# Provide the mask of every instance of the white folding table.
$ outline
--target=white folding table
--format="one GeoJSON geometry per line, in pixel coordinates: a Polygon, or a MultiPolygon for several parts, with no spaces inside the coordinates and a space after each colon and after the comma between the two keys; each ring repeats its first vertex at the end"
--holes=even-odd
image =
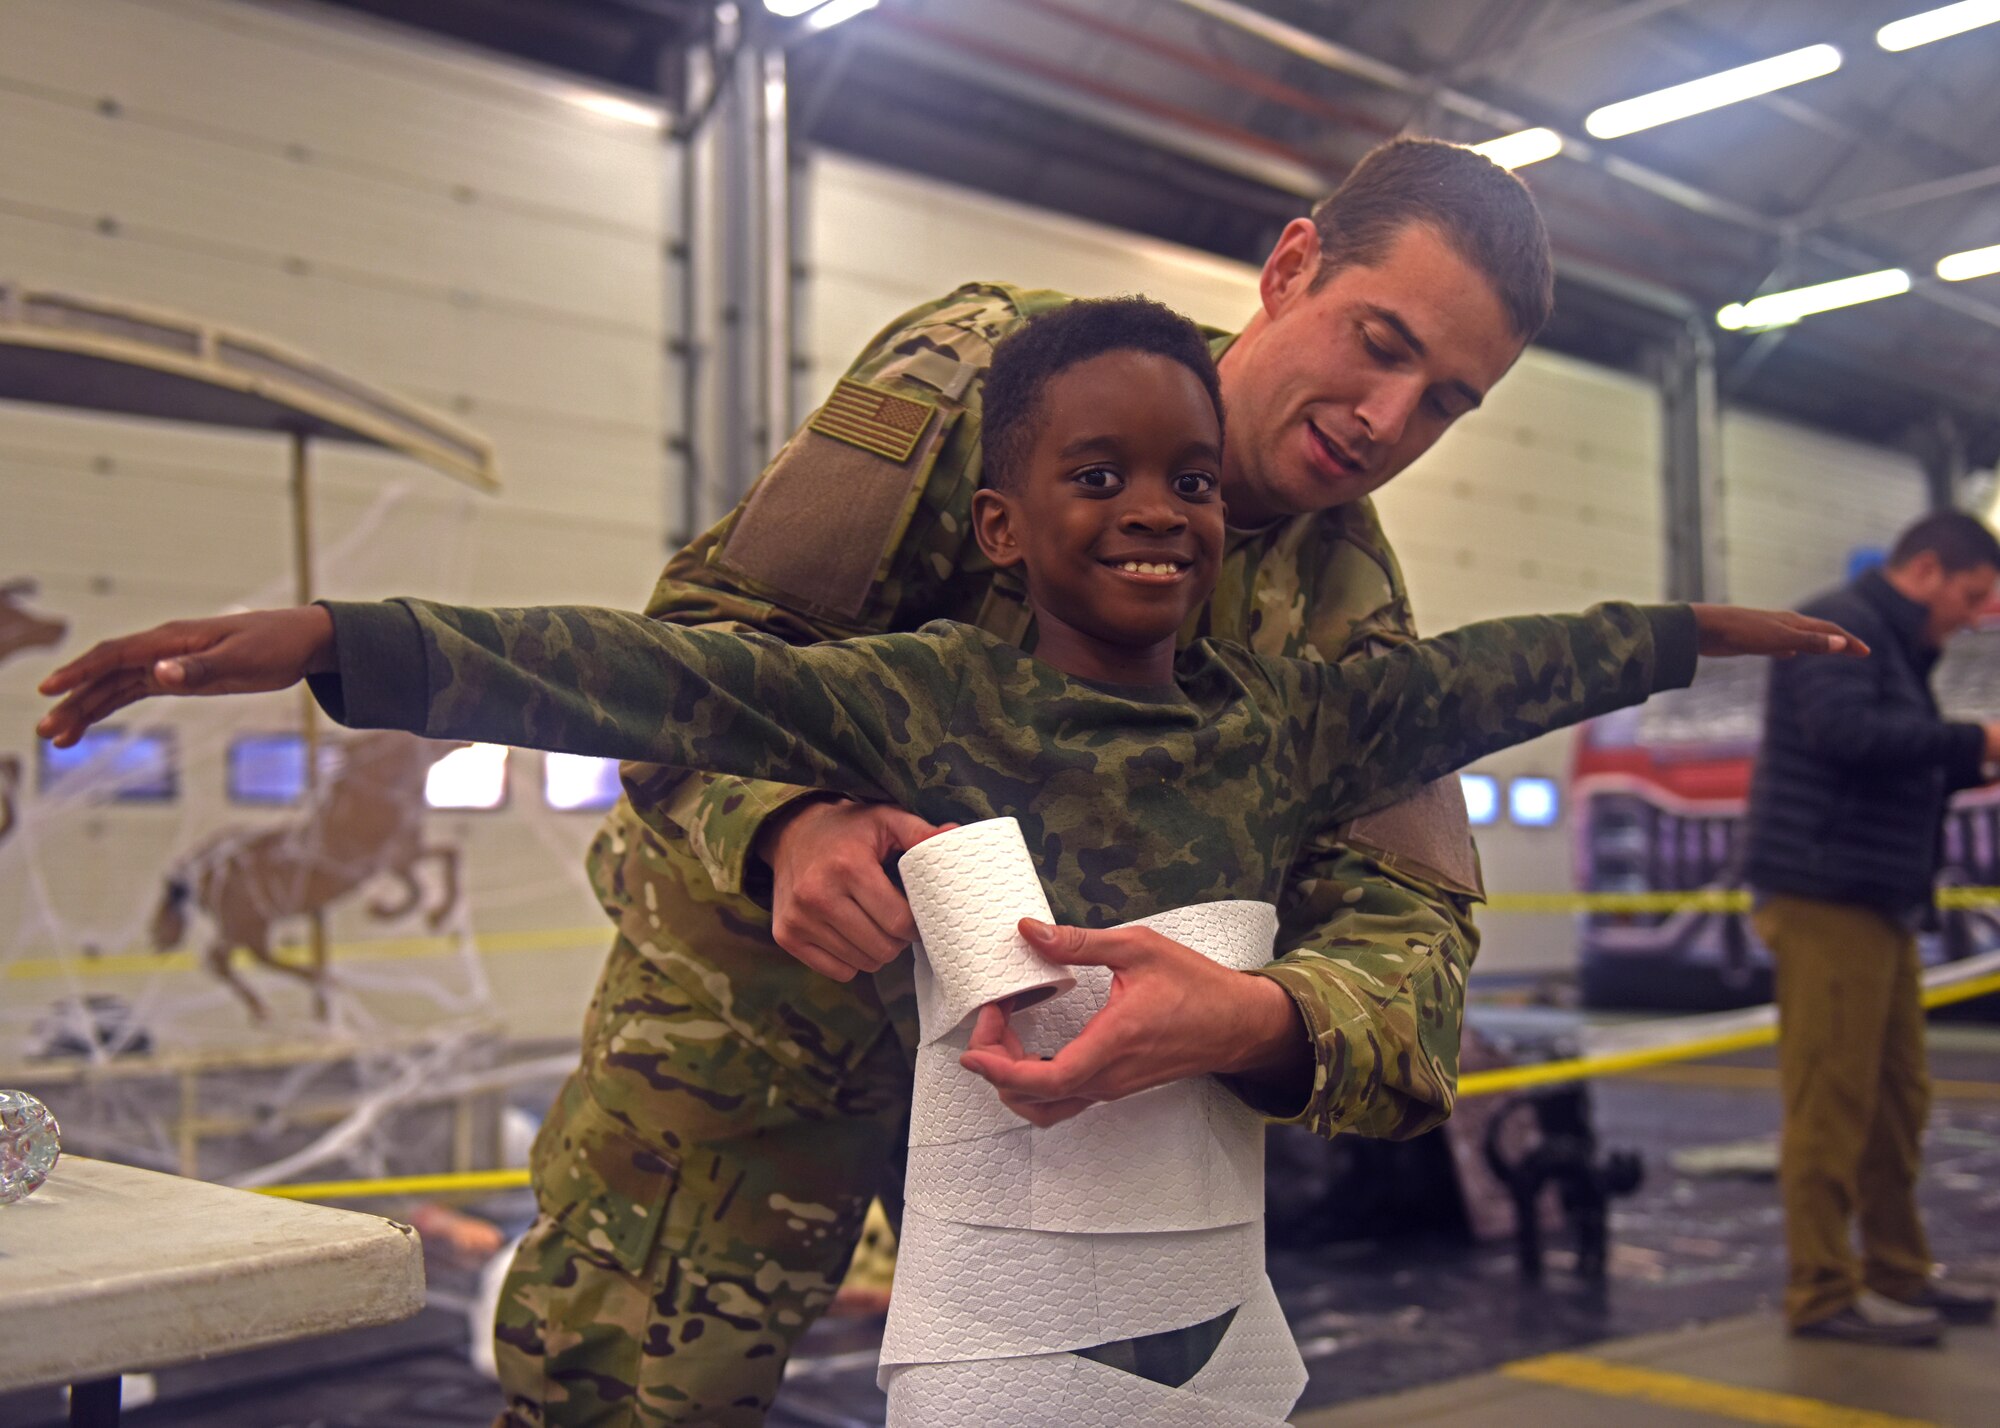
{"type": "Polygon", "coordinates": [[[413,1229],[377,1216],[275,1198],[113,1163],[63,1156],[46,1184],[26,1200],[0,1207],[0,1391],[59,1383],[72,1384],[71,1425],[89,1428],[118,1421],[120,1374],[408,1318],[425,1302],[421,1246],[413,1229]]]}

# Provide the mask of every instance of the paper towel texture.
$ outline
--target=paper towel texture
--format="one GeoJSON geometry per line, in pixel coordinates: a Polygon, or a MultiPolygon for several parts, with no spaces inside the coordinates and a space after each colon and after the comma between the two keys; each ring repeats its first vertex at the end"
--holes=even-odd
{"type": "Polygon", "coordinates": [[[1018,933],[1018,922],[1026,916],[1053,923],[1046,894],[1016,819],[983,820],[930,838],[903,854],[897,865],[919,933],[915,978],[922,1040],[927,1043],[949,1033],[983,1004],[1008,998],[1020,1001],[1068,990],[1076,984],[1068,969],[1041,959],[1018,933]]]}
{"type": "MultiPolygon", "coordinates": [[[[1211,1078],[1188,1080],[1094,1108],[1046,1130],[1029,1126],[1002,1106],[989,1083],[957,1064],[970,1032],[962,1026],[919,1049],[915,1070],[907,1195],[909,1207],[935,1217],[969,1224],[1073,1232],[1124,1232],[1205,1229],[1262,1219],[1264,1197],[1261,1119],[1211,1078]]],[[[1277,928],[1276,910],[1266,902],[1230,901],[1177,910],[1127,925],[1153,929],[1235,970],[1250,970],[1271,960],[1277,928]]],[[[1104,967],[1078,967],[1076,987],[1014,1016],[1011,1020],[1029,1055],[1052,1054],[1070,1041],[1109,998],[1113,973],[1104,967]]]]}
{"type": "MultiPolygon", "coordinates": [[[[1042,1428],[1054,1423],[1130,1428],[1264,1428],[1281,1423],[1306,1375],[1263,1269],[1263,1122],[1210,1077],[1188,1080],[1099,1106],[1047,1130],[1030,1126],[1004,1108],[990,1084],[959,1066],[977,1007],[1026,992],[1054,993],[1009,1017],[1028,1054],[1053,1055],[1110,999],[1115,975],[1105,967],[1057,968],[1038,959],[1016,932],[1021,916],[1049,918],[1046,899],[1016,823],[1005,818],[934,837],[904,855],[899,868],[922,936],[916,960],[921,1036],[915,1069],[905,1218],[880,1365],[893,1425],[1042,1428]],[[1065,1351],[1197,1325],[1230,1310],[1238,1311],[1210,1361],[1178,1389],[1065,1351]]],[[[1126,925],[1150,928],[1234,970],[1251,971],[1272,959],[1278,924],[1273,906],[1235,900],[1179,909],[1126,925]]]]}
{"type": "Polygon", "coordinates": [[[1075,1355],[1050,1355],[920,1365],[896,1369],[888,1384],[888,1428],[1116,1428],[1283,1428],[1286,1413],[1303,1385],[1303,1365],[1285,1406],[1271,1414],[1189,1384],[1176,1389],[1075,1355]]]}
{"type": "Polygon", "coordinates": [[[962,1225],[933,1218],[906,1207],[881,1362],[885,1365],[1061,1351],[1179,1328],[1211,1318],[1247,1302],[1264,1282],[1262,1222],[1174,1234],[1072,1234],[962,1225]]]}

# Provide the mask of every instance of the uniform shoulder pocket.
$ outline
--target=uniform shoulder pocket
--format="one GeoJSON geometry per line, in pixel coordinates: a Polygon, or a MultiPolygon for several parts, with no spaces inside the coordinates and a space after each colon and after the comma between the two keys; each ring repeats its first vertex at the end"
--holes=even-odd
{"type": "Polygon", "coordinates": [[[791,439],[748,496],[718,556],[718,565],[805,613],[848,623],[856,622],[903,535],[958,410],[915,394],[844,377],[828,400],[791,439]]]}

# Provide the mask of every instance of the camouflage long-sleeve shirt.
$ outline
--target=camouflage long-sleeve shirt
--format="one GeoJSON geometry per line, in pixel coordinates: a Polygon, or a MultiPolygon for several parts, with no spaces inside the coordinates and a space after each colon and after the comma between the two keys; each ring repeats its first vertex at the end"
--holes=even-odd
{"type": "Polygon", "coordinates": [[[975,626],[937,621],[920,631],[797,647],[772,637],[683,629],[627,613],[581,607],[481,610],[412,601],[331,604],[339,670],[313,684],[330,715],[344,723],[686,767],[836,791],[859,799],[894,802],[935,823],[1017,817],[1060,920],[1097,928],[1206,900],[1276,897],[1307,841],[1488,753],[1687,683],[1695,670],[1695,623],[1688,607],[1606,604],[1584,614],[1494,620],[1342,665],[1262,656],[1239,646],[1204,639],[1181,653],[1173,686],[1140,690],[1075,679],[975,626]]]}

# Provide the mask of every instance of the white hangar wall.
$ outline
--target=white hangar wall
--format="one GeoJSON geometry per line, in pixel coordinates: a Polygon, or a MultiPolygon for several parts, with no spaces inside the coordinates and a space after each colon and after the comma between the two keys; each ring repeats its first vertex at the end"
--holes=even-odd
{"type": "MultiPolygon", "coordinates": [[[[503,492],[484,497],[407,462],[320,443],[314,457],[321,592],[337,597],[405,593],[490,603],[642,603],[660,564],[669,510],[662,252],[667,176],[658,132],[581,109],[567,84],[387,27],[345,22],[332,11],[263,8],[220,0],[0,0],[0,279],[151,305],[246,329],[452,416],[495,442],[503,492]]],[[[291,542],[284,439],[0,404],[0,579],[36,579],[33,607],[71,624],[62,650],[20,653],[0,669],[0,753],[27,757],[23,811],[39,852],[29,873],[22,836],[0,851],[0,937],[10,938],[4,1000],[21,1009],[76,990],[155,996],[166,981],[218,1027],[240,1023],[241,1011],[194,970],[162,977],[144,953],[145,924],[169,862],[221,825],[279,823],[293,815],[229,806],[219,759],[229,730],[297,728],[296,701],[148,707],[134,723],[177,730],[182,768],[178,800],[59,818],[34,790],[33,686],[55,655],[160,618],[292,598],[291,542]],[[95,964],[75,960],[85,944],[107,954],[95,964]]],[[[507,809],[429,816],[429,839],[458,844],[494,1002],[522,1034],[573,1035],[607,936],[579,863],[596,816],[544,809],[539,755],[515,756],[507,809]]],[[[372,922],[354,899],[333,919],[332,938],[409,941],[423,926],[372,922]]],[[[281,1010],[296,1015],[304,1000],[282,979],[251,973],[281,1010]]],[[[461,967],[439,966],[477,1001],[461,967]]]]}

